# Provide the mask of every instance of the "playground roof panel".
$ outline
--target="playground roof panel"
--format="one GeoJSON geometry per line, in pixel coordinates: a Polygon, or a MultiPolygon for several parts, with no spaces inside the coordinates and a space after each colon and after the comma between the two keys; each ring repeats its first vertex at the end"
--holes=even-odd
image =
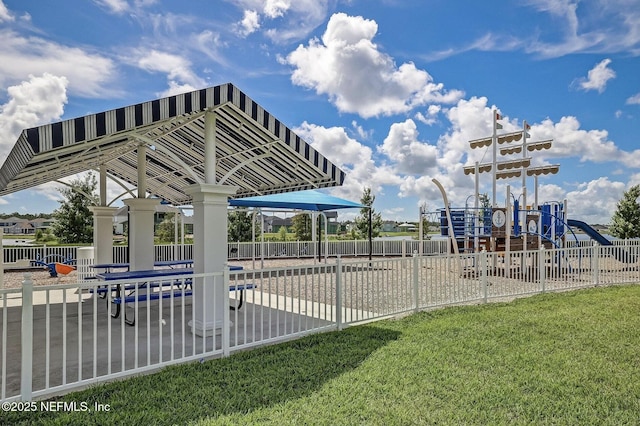
{"type": "Polygon", "coordinates": [[[315,211],[320,211],[351,208],[361,208],[365,206],[358,203],[336,197],[317,191],[311,190],[280,194],[276,194],[243,198],[230,200],[230,205],[238,207],[256,207],[280,209],[291,209],[315,211]]]}
{"type": "Polygon", "coordinates": [[[102,165],[109,176],[135,187],[138,183],[137,148],[142,145],[146,146],[146,192],[175,205],[189,204],[192,197],[184,192],[184,188],[192,184],[204,182],[204,124],[206,111],[214,111],[216,116],[216,181],[221,184],[239,186],[237,198],[341,185],[345,176],[343,172],[267,111],[231,84],[221,85],[23,130],[0,171],[0,196],[5,195],[89,170],[98,170],[102,165]]]}

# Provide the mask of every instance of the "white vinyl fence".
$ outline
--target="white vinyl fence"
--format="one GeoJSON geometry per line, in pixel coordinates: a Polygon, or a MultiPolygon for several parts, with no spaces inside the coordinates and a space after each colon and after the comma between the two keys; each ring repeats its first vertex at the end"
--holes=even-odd
{"type": "MultiPolygon", "coordinates": [[[[34,286],[27,275],[21,289],[0,289],[0,370],[1,374],[0,395],[2,401],[33,400],[88,385],[157,369],[172,364],[224,356],[241,349],[288,340],[311,333],[340,329],[349,325],[416,311],[457,304],[484,303],[551,291],[561,291],[603,285],[640,282],[640,246],[632,242],[604,247],[596,246],[506,253],[479,253],[463,255],[424,255],[354,259],[332,258],[326,263],[255,270],[227,271],[214,274],[177,276],[155,281],[150,287],[134,281],[109,282],[110,289],[115,285],[138,289],[128,303],[100,282],[59,285],[34,286]],[[190,296],[191,282],[202,283],[203,291],[212,291],[221,286],[230,297],[224,299],[222,327],[217,335],[199,336],[192,333],[190,323],[201,300],[190,296]]],[[[217,308],[202,304],[199,313],[217,308]]]]}
{"type": "MultiPolygon", "coordinates": [[[[369,242],[365,240],[344,240],[318,244],[306,241],[238,243],[234,242],[228,243],[228,258],[234,260],[246,260],[254,258],[274,258],[278,257],[293,258],[311,258],[319,256],[368,257],[369,253],[369,242]]],[[[41,260],[52,262],[59,262],[78,258],[78,246],[61,246],[21,247],[4,247],[4,262],[9,266],[18,262],[41,260]]],[[[377,257],[410,255],[416,252],[423,254],[442,254],[447,253],[447,241],[442,239],[422,241],[422,249],[418,240],[372,240],[372,255],[377,257]]],[[[155,245],[155,260],[160,261],[193,258],[193,245],[155,245]]],[[[128,262],[128,246],[113,246],[113,263],[128,262]]]]}

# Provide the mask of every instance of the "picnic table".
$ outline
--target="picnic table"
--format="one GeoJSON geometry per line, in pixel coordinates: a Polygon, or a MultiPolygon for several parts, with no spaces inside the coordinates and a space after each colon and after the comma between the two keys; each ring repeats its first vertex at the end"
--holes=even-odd
{"type": "MultiPolygon", "coordinates": [[[[108,272],[96,274],[96,280],[104,281],[139,280],[130,284],[119,284],[112,286],[99,287],[96,291],[101,297],[106,297],[107,293],[114,291],[115,295],[110,301],[115,307],[115,313],[112,309],[111,317],[116,318],[120,316],[122,303],[146,302],[144,301],[192,296],[191,278],[166,280],[167,277],[193,275],[193,268],[172,268],[170,269],[157,269],[130,271],[108,272]],[[152,289],[170,287],[167,291],[156,291],[152,289]],[[143,293],[139,290],[147,290],[143,293]]],[[[230,291],[240,291],[240,298],[237,306],[231,306],[230,309],[234,310],[242,308],[244,291],[254,288],[253,283],[240,285],[230,286],[230,291]]],[[[125,322],[130,325],[135,325],[135,318],[128,320],[125,309],[125,322]]],[[[242,266],[230,265],[229,270],[243,270],[242,266]]],[[[103,268],[107,265],[112,269],[115,265],[119,266],[123,264],[103,264],[103,268]]],[[[158,265],[162,267],[171,265],[158,265]]]]}
{"type": "MultiPolygon", "coordinates": [[[[131,263],[125,262],[116,263],[105,263],[90,265],[91,268],[96,269],[103,269],[105,273],[110,273],[114,269],[129,269],[131,263]]],[[[177,266],[183,266],[187,267],[193,265],[193,259],[184,259],[180,260],[158,261],[154,262],[154,267],[168,267],[173,268],[177,266]]]]}
{"type": "MultiPolygon", "coordinates": [[[[130,263],[126,262],[116,262],[114,263],[103,263],[90,265],[91,268],[95,269],[99,269],[103,270],[103,274],[98,275],[102,275],[105,273],[111,273],[115,269],[124,269],[128,271],[130,267],[130,263]]],[[[188,267],[193,265],[193,259],[183,259],[181,260],[158,261],[154,262],[154,267],[168,267],[173,268],[176,266],[181,266],[188,267]]],[[[102,291],[97,292],[101,298],[105,298],[107,294],[106,285],[102,291]]],[[[89,279],[95,279],[104,280],[95,275],[89,279]]]]}

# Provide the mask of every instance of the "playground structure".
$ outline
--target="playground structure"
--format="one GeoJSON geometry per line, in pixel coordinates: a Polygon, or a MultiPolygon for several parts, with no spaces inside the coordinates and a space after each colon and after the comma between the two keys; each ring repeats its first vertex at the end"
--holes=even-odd
{"type": "MultiPolygon", "coordinates": [[[[449,239],[452,252],[456,254],[475,253],[483,251],[502,253],[507,260],[510,252],[525,252],[519,259],[527,259],[526,251],[534,252],[542,248],[566,248],[569,241],[579,241],[572,228],[578,229],[602,246],[613,245],[610,241],[585,222],[568,218],[568,200],[538,203],[538,176],[558,173],[559,165],[530,167],[533,159],[526,154],[536,151],[551,148],[552,140],[528,142],[530,126],[524,121],[522,129],[514,132],[498,134],[502,126],[498,121],[503,117],[493,110],[493,134],[489,137],[469,141],[470,148],[485,148],[492,151],[492,161],[463,168],[466,175],[475,174],[475,194],[468,196],[467,201],[473,197],[474,203],[471,207],[466,202],[464,208],[450,207],[444,187],[434,178],[433,183],[440,189],[445,207],[431,215],[431,220],[439,223],[440,235],[449,239]],[[518,196],[513,195],[509,184],[506,188],[505,204],[501,206],[497,205],[496,180],[522,177],[522,193],[518,196]],[[492,198],[479,194],[479,174],[489,172],[492,176],[492,198]],[[526,177],[535,177],[535,195],[532,204],[527,203],[526,177]],[[522,157],[513,156],[521,153],[522,157]]],[[[560,255],[549,261],[570,270],[569,262],[560,255]]],[[[628,263],[634,261],[628,254],[616,251],[614,257],[621,262],[628,263]]],[[[425,213],[421,208],[419,217],[422,224],[425,213]]],[[[504,266],[505,270],[512,267],[506,259],[504,266]]],[[[527,263],[521,261],[520,267],[524,269],[527,263]]]]}
{"type": "Polygon", "coordinates": [[[578,221],[567,221],[565,208],[566,202],[549,202],[541,205],[535,210],[531,208],[521,209],[516,199],[512,204],[505,207],[482,207],[477,210],[473,207],[457,208],[444,208],[439,211],[438,217],[442,236],[450,237],[453,249],[461,253],[478,252],[483,250],[500,252],[536,250],[543,246],[547,248],[563,248],[567,240],[577,240],[569,222],[577,224],[598,236],[598,242],[611,243],[588,224],[578,221]]]}
{"type": "Polygon", "coordinates": [[[76,269],[75,264],[76,260],[71,258],[55,254],[50,255],[42,258],[37,258],[31,261],[32,266],[41,266],[48,271],[51,278],[57,278],[58,274],[63,275],[67,275],[76,269]]]}

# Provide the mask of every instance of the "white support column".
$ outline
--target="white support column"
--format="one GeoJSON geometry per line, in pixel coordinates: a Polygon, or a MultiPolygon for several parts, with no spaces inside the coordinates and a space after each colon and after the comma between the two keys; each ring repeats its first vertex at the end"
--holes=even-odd
{"type": "Polygon", "coordinates": [[[107,206],[107,176],[106,165],[101,164],[99,168],[99,192],[100,206],[107,206]]]}
{"type": "Polygon", "coordinates": [[[497,110],[493,109],[492,112],[492,176],[492,206],[497,207],[497,156],[497,117],[497,110]]]}
{"type": "Polygon", "coordinates": [[[0,289],[4,289],[4,255],[3,240],[3,236],[4,230],[0,226],[0,289]]]}
{"type": "MultiPolygon", "coordinates": [[[[423,235],[424,231],[423,220],[423,214],[427,212],[423,212],[423,208],[421,205],[419,208],[419,248],[419,252],[420,256],[422,256],[423,248],[423,235]]],[[[405,256],[405,252],[404,241],[403,239],[403,244],[402,255],[403,259],[405,256]]]]}
{"type": "Polygon", "coordinates": [[[511,267],[510,266],[510,244],[512,232],[513,212],[511,201],[510,185],[507,185],[506,192],[506,201],[505,205],[506,209],[505,237],[505,276],[507,276],[507,266],[511,267]]]}
{"type": "MultiPolygon", "coordinates": [[[[527,157],[527,129],[529,127],[525,119],[523,122],[523,131],[522,136],[523,140],[522,147],[522,156],[523,162],[527,157]]],[[[526,210],[527,201],[526,198],[526,183],[527,171],[528,167],[524,166],[522,172],[522,180],[523,202],[523,210],[526,210]]]]}
{"type": "MultiPolygon", "coordinates": [[[[309,212],[308,214],[310,215],[311,219],[311,231],[312,233],[311,237],[312,243],[313,248],[312,253],[314,253],[314,265],[316,262],[316,255],[315,251],[317,250],[317,212],[309,212]]],[[[319,261],[319,253],[317,253],[318,259],[319,261]]]]}
{"type": "Polygon", "coordinates": [[[214,184],[216,183],[216,157],[215,153],[216,149],[216,114],[210,110],[205,113],[205,135],[204,133],[205,141],[205,156],[204,161],[205,171],[204,169],[205,177],[205,183],[214,184]]]}
{"type": "MultiPolygon", "coordinates": [[[[476,161],[474,175],[475,179],[474,194],[474,252],[479,252],[479,235],[480,231],[479,226],[479,217],[480,213],[479,204],[479,162],[476,161]]],[[[483,224],[484,227],[484,221],[483,224]]]]}
{"type": "Polygon", "coordinates": [[[97,264],[108,263],[113,263],[113,217],[117,208],[113,207],[99,206],[92,206],[91,210],[93,214],[93,235],[94,257],[94,262],[97,264]]]}
{"type": "Polygon", "coordinates": [[[534,177],[534,186],[535,190],[534,197],[534,209],[537,210],[539,209],[538,192],[538,177],[536,174],[534,177]]]}
{"type": "Polygon", "coordinates": [[[99,206],[94,206],[90,208],[93,214],[93,259],[92,263],[100,264],[101,263],[113,263],[113,216],[117,208],[113,207],[107,207],[107,172],[105,163],[99,166],[99,206]]]}
{"type": "MultiPolygon", "coordinates": [[[[205,183],[193,185],[185,188],[185,192],[192,195],[194,212],[193,216],[194,250],[194,274],[204,274],[223,271],[227,261],[227,209],[229,196],[237,193],[238,187],[205,183]]],[[[228,311],[224,311],[224,299],[229,297],[229,291],[221,285],[215,286],[214,276],[194,279],[193,292],[194,307],[193,311],[194,317],[190,323],[193,333],[200,336],[216,334],[222,331],[223,315],[228,315],[228,311]]]]}
{"type": "Polygon", "coordinates": [[[137,150],[138,182],[137,194],[138,198],[142,199],[146,198],[146,146],[142,144],[139,145],[137,150]]]}
{"type": "Polygon", "coordinates": [[[179,228],[178,226],[179,216],[181,217],[183,212],[179,211],[175,213],[174,214],[174,242],[173,259],[175,260],[179,259],[178,249],[179,245],[178,246],[179,239],[178,235],[179,228]]]}
{"type": "Polygon", "coordinates": [[[153,269],[154,265],[154,214],[156,210],[156,206],[160,203],[160,199],[136,198],[122,200],[129,210],[129,262],[131,271],[153,269]]]}
{"type": "Polygon", "coordinates": [[[526,202],[527,198],[527,194],[526,187],[523,187],[523,206],[521,207],[521,211],[518,216],[521,220],[520,221],[522,225],[520,231],[522,235],[523,241],[523,252],[527,252],[528,228],[528,219],[527,221],[528,211],[526,202]]]}

